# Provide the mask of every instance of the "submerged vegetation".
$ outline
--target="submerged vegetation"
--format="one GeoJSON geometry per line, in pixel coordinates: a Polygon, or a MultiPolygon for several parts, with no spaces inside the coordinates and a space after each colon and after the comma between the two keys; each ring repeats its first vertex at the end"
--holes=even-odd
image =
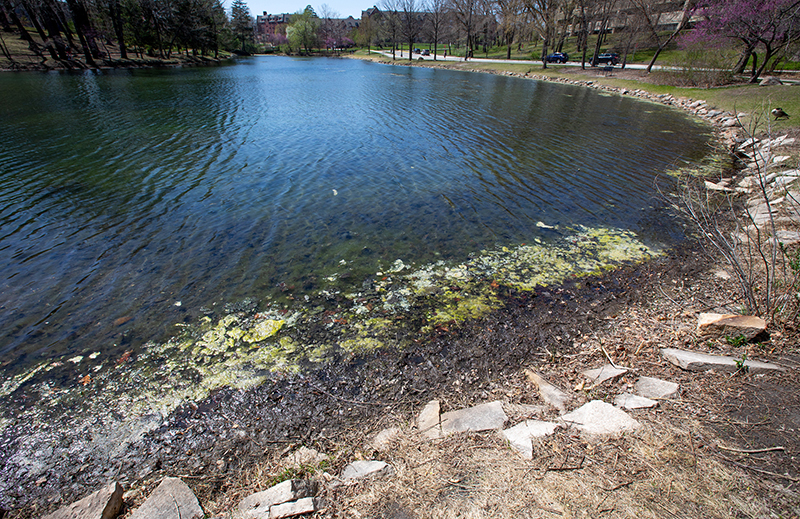
{"type": "MultiPolygon", "coordinates": [[[[48,399],[51,410],[67,403],[83,410],[88,405],[96,411],[111,401],[120,402],[112,407],[125,418],[155,412],[166,413],[184,401],[197,401],[221,386],[244,388],[260,384],[272,372],[297,373],[309,366],[384,347],[404,348],[441,328],[456,326],[465,320],[482,317],[503,304],[501,294],[508,290],[532,291],[573,278],[597,274],[624,263],[645,261],[661,252],[643,243],[633,233],[612,228],[575,228],[561,242],[528,244],[483,251],[463,263],[439,262],[415,267],[398,259],[359,288],[342,286],[335,290],[324,290],[300,305],[288,306],[271,305],[259,311],[238,311],[219,316],[206,316],[193,324],[177,323],[175,336],[161,343],[149,343],[143,352],[134,355],[129,352],[116,359],[99,354],[46,362],[1,383],[0,395],[6,398],[25,385],[24,392],[48,399]]],[[[26,413],[39,413],[31,407],[26,413]]],[[[10,422],[5,417],[2,428],[10,422]]]]}

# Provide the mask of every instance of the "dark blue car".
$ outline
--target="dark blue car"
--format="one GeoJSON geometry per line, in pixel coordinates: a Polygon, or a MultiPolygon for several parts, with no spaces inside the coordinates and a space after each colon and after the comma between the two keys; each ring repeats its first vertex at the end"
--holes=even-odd
{"type": "Polygon", "coordinates": [[[560,52],[556,52],[551,54],[546,57],[546,61],[549,63],[565,63],[569,60],[569,56],[565,53],[560,52]]]}

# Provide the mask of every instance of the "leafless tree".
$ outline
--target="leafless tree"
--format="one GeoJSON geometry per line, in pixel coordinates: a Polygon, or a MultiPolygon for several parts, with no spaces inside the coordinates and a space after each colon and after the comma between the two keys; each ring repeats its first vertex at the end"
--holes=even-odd
{"type": "Polygon", "coordinates": [[[512,47],[516,36],[518,37],[521,27],[526,18],[526,12],[523,0],[497,0],[498,12],[500,21],[500,25],[507,48],[507,55],[506,59],[511,59],[512,47]]]}
{"type": "Polygon", "coordinates": [[[446,4],[447,0],[426,0],[424,7],[427,10],[426,25],[430,41],[434,44],[434,50],[433,59],[436,60],[438,44],[442,35],[447,19],[446,4]]]}
{"type": "Polygon", "coordinates": [[[531,13],[534,23],[534,29],[536,33],[542,41],[542,46],[541,59],[543,64],[543,68],[547,68],[547,62],[546,57],[551,46],[556,41],[557,33],[557,17],[564,4],[563,0],[524,0],[527,10],[531,13]]]}
{"type": "Polygon", "coordinates": [[[475,23],[478,10],[478,0],[449,0],[452,13],[458,25],[463,29],[466,34],[466,41],[465,60],[469,59],[472,55],[473,51],[475,23]]]}
{"type": "Polygon", "coordinates": [[[633,4],[642,17],[645,25],[652,39],[657,46],[655,53],[647,67],[647,73],[650,73],[659,55],[687,25],[694,9],[695,0],[684,0],[681,12],[681,17],[675,29],[663,40],[659,31],[665,14],[673,10],[669,4],[659,0],[631,0],[633,4]]]}
{"type": "Polygon", "coordinates": [[[382,23],[384,34],[390,39],[392,47],[392,59],[395,60],[397,47],[398,37],[400,30],[401,22],[399,14],[398,0],[383,0],[383,10],[382,23]]]}
{"type": "Polygon", "coordinates": [[[422,29],[423,22],[423,18],[420,12],[418,12],[418,5],[416,0],[398,0],[401,31],[409,46],[409,60],[412,60],[412,51],[414,44],[417,40],[422,29]]]}

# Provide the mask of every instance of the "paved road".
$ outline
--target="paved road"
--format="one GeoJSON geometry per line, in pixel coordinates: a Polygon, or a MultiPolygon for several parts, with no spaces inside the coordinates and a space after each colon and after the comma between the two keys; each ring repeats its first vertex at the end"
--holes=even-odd
{"type": "MultiPolygon", "coordinates": [[[[542,66],[542,60],[510,60],[472,57],[468,62],[525,64],[542,66]]],[[[453,61],[462,62],[466,60],[462,57],[452,56],[445,57],[439,52],[436,57],[436,61],[453,61]]],[[[629,69],[645,70],[648,65],[640,64],[627,64],[624,68],[629,69]]],[[[568,66],[577,67],[581,66],[581,62],[571,61],[564,64],[548,64],[548,66],[568,66]]],[[[396,59],[408,59],[408,53],[404,51],[396,51],[396,59]]],[[[424,56],[417,54],[412,54],[413,59],[433,60],[435,56],[424,56]]],[[[391,58],[391,51],[373,51],[384,55],[391,58]]],[[[653,70],[669,69],[671,67],[663,67],[655,64],[653,70]]],[[[615,69],[621,69],[618,65],[615,69]]]]}

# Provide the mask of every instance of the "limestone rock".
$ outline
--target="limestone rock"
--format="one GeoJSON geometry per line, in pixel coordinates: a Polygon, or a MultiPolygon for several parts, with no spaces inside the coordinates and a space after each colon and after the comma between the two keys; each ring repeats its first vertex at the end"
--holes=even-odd
{"type": "Polygon", "coordinates": [[[440,438],[442,437],[440,422],[440,404],[439,400],[432,400],[424,407],[417,420],[417,425],[419,430],[425,437],[433,439],[440,438]]]}
{"type": "Polygon", "coordinates": [[[566,404],[570,401],[570,396],[562,390],[551,384],[537,373],[531,370],[525,370],[526,375],[531,382],[536,385],[543,400],[563,413],[566,411],[566,404]]]}
{"type": "Polygon", "coordinates": [[[112,519],[118,515],[123,503],[123,489],[119,483],[114,482],[86,497],[45,517],[44,519],[112,519]]]}
{"type": "MultiPolygon", "coordinates": [[[[726,372],[734,372],[740,369],[739,365],[743,360],[727,356],[709,355],[695,352],[670,348],[663,348],[660,353],[670,362],[683,369],[690,371],[705,371],[710,370],[726,372]]],[[[743,364],[750,373],[759,373],[771,371],[786,371],[783,367],[774,364],[755,361],[746,359],[743,364]]]]}
{"type": "Polygon", "coordinates": [[[394,474],[394,470],[392,466],[382,461],[369,461],[359,460],[351,463],[345,467],[340,478],[346,481],[350,481],[370,477],[377,477],[390,476],[394,474]]]}
{"type": "Polygon", "coordinates": [[[627,369],[620,369],[615,367],[610,364],[606,364],[600,368],[583,371],[582,374],[592,382],[593,384],[598,385],[605,381],[615,378],[627,372],[627,369]]]}
{"type": "Polygon", "coordinates": [[[303,446],[286,456],[287,466],[294,468],[299,468],[302,466],[317,466],[328,458],[326,455],[321,453],[316,450],[303,446]]]}
{"type": "Polygon", "coordinates": [[[758,86],[772,86],[781,85],[783,84],[781,80],[773,76],[768,76],[761,80],[761,81],[758,86]]]}
{"type": "Polygon", "coordinates": [[[536,420],[528,420],[518,424],[511,428],[502,431],[502,436],[509,441],[510,446],[521,454],[524,459],[532,459],[532,439],[551,435],[559,425],[555,423],[536,420]]]}
{"type": "Polygon", "coordinates": [[[198,502],[197,498],[191,490],[180,478],[166,477],[142,505],[131,515],[131,519],[200,519],[204,517],[204,513],[198,502]]]}
{"type": "Polygon", "coordinates": [[[642,376],[638,380],[635,385],[634,389],[637,395],[651,399],[664,399],[671,398],[677,395],[679,388],[677,383],[666,381],[655,378],[642,376]]]}
{"type": "Polygon", "coordinates": [[[313,483],[306,480],[298,479],[294,479],[284,481],[265,490],[251,495],[242,500],[239,505],[239,511],[244,519],[253,519],[270,517],[270,511],[272,506],[313,496],[315,491],[313,483]]]}
{"type": "Polygon", "coordinates": [[[749,340],[766,330],[766,322],[761,318],[754,316],[746,316],[730,314],[702,313],[698,317],[698,332],[702,335],[720,337],[736,337],[743,335],[749,340]]]}
{"type": "Polygon", "coordinates": [[[576,426],[585,436],[603,436],[614,435],[635,430],[640,426],[639,422],[632,418],[628,414],[612,405],[599,400],[593,400],[574,411],[565,415],[561,418],[567,426],[576,426]]]}
{"type": "Polygon", "coordinates": [[[479,405],[464,409],[452,411],[442,414],[441,419],[441,425],[442,433],[446,435],[461,432],[473,431],[473,432],[496,429],[501,429],[508,418],[503,409],[502,402],[498,401],[488,403],[479,405]]]}
{"type": "Polygon", "coordinates": [[[627,409],[632,409],[647,408],[656,406],[658,402],[645,397],[640,396],[628,393],[624,393],[617,396],[614,402],[615,406],[627,409]]]}
{"type": "Polygon", "coordinates": [[[391,448],[392,444],[402,432],[400,428],[394,427],[381,430],[373,439],[370,444],[370,447],[375,450],[381,452],[389,450],[391,448]]]}
{"type": "Polygon", "coordinates": [[[311,497],[307,497],[299,500],[280,504],[270,507],[269,515],[269,519],[281,519],[318,511],[320,507],[320,503],[318,499],[311,497]]]}

